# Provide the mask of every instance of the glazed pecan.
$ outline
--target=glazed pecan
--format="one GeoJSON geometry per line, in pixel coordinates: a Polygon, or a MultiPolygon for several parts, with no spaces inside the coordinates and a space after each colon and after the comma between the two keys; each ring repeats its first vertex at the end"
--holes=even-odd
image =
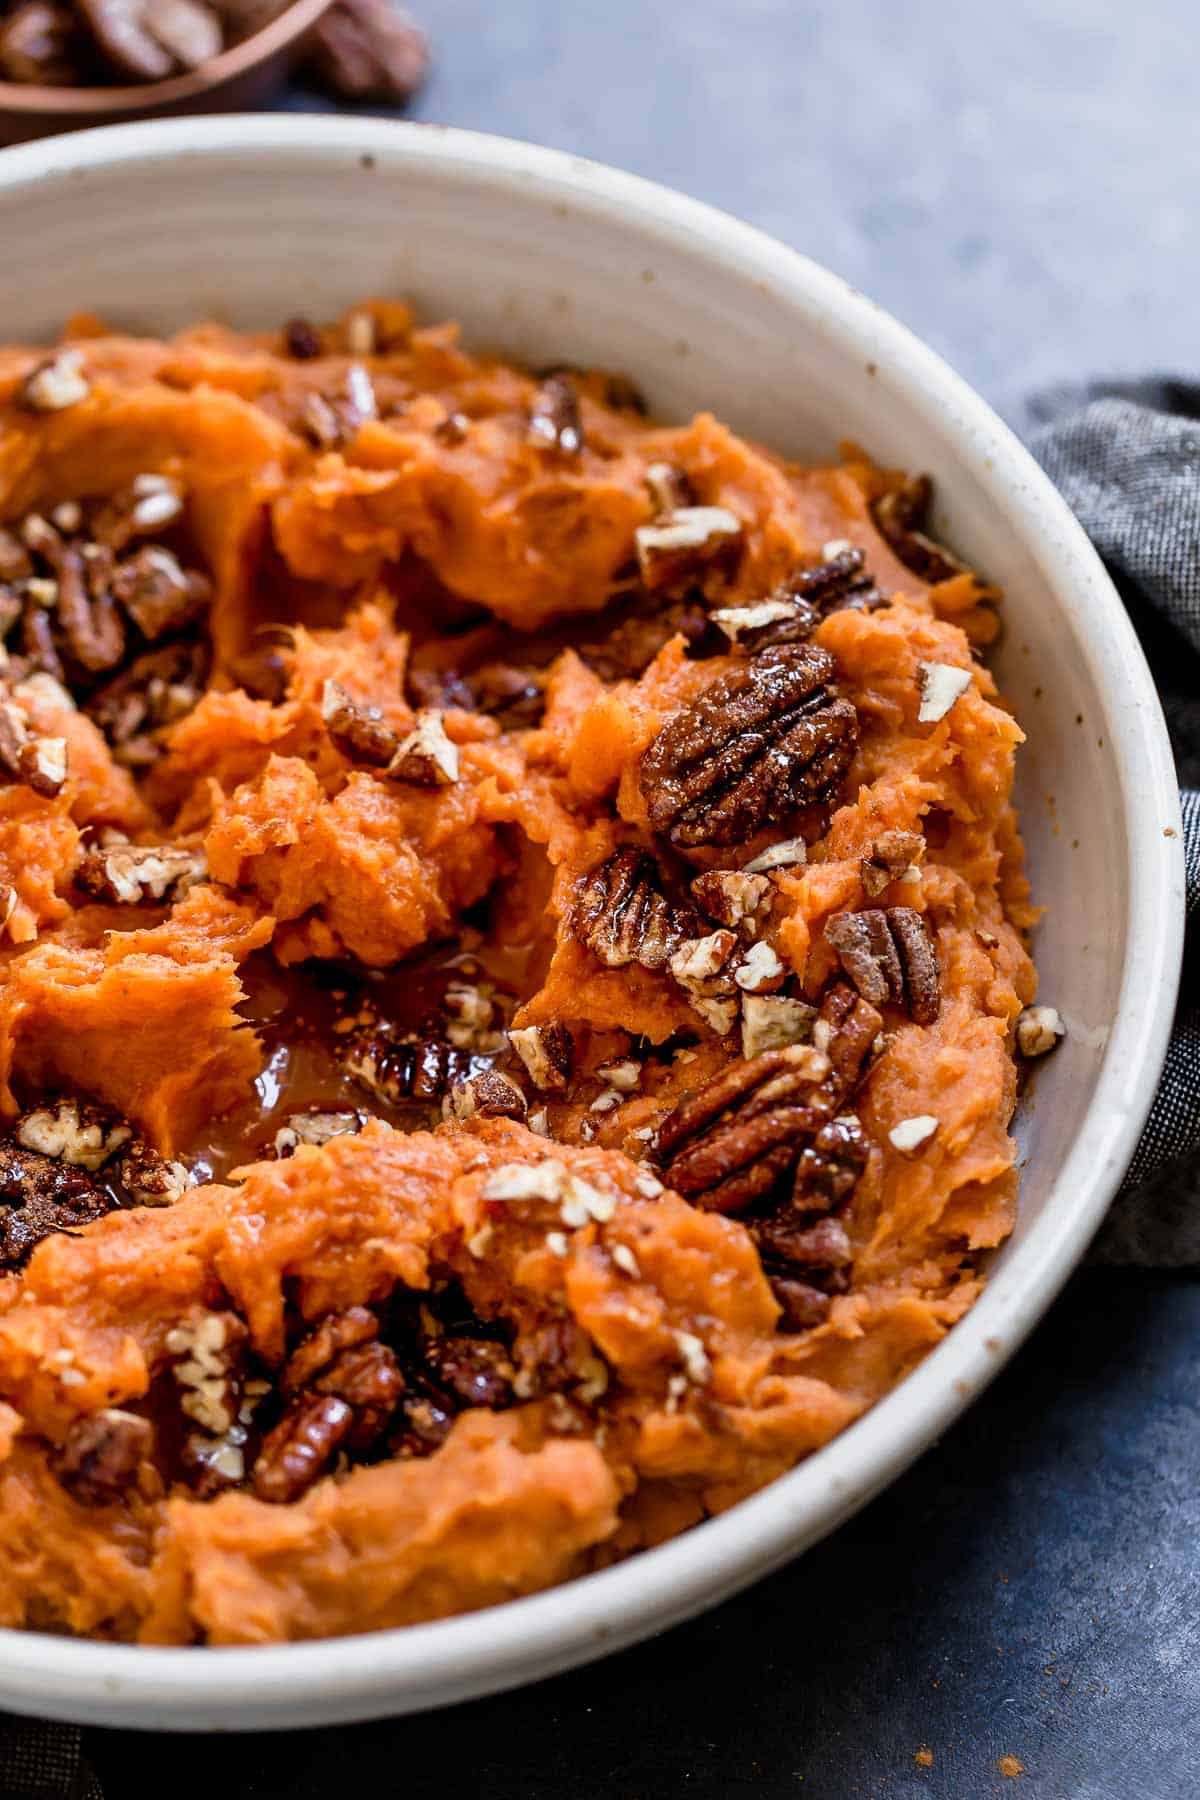
{"type": "Polygon", "coordinates": [[[132,1128],[109,1109],[68,1096],[54,1096],[22,1113],[13,1128],[13,1136],[21,1148],[94,1173],[132,1141],[132,1128]]]}
{"type": "Polygon", "coordinates": [[[129,1201],[136,1205],[159,1206],[174,1204],[186,1191],[189,1184],[188,1170],[182,1162],[167,1160],[143,1140],[135,1139],[117,1158],[113,1172],[114,1180],[129,1201]]]}
{"type": "Polygon", "coordinates": [[[268,1503],[285,1504],[299,1499],[329,1468],[340,1447],[350,1435],[354,1421],[353,1407],[333,1394],[306,1393],[299,1396],[264,1439],[254,1464],[251,1478],[255,1496],[268,1503]]]}
{"type": "Polygon", "coordinates": [[[872,510],[876,524],[898,559],[923,580],[932,584],[969,572],[968,565],[926,534],[925,528],[933,495],[932,480],[927,474],[910,478],[875,501],[872,510]]]}
{"type": "Polygon", "coordinates": [[[664,726],[643,757],[639,779],[652,827],[682,848],[743,843],[766,825],[803,807],[830,799],[849,765],[857,738],[856,708],[830,684],[836,668],[832,657],[818,646],[806,645],[768,650],[717,679],[664,726]]]}
{"type": "Polygon", "coordinates": [[[150,846],[117,844],[86,850],[79,860],[75,875],[76,884],[93,899],[119,905],[168,904],[180,898],[191,887],[206,877],[207,865],[203,852],[168,845],[150,846]]]}
{"type": "Polygon", "coordinates": [[[635,963],[651,971],[663,968],[687,938],[697,933],[699,923],[690,909],[672,902],[663,892],[661,872],[654,858],[643,850],[629,847],[619,850],[585,877],[578,891],[572,917],[576,935],[606,967],[616,968],[635,963]]]}
{"type": "Polygon", "coordinates": [[[805,642],[827,614],[842,609],[868,610],[884,603],[886,598],[864,571],[864,553],[850,544],[826,546],[830,553],[819,563],[799,567],[763,600],[713,612],[713,620],[727,637],[750,652],[774,645],[805,642]]]}
{"type": "Polygon", "coordinates": [[[141,1463],[149,1456],[153,1441],[153,1430],[147,1419],[117,1408],[107,1408],[74,1421],[60,1447],[51,1457],[51,1465],[61,1485],[80,1503],[91,1507],[112,1504],[135,1482],[141,1463]]]}
{"type": "Polygon", "coordinates": [[[354,1306],[339,1313],[327,1314],[320,1320],[292,1353],[280,1376],[280,1392],[289,1399],[311,1384],[344,1351],[358,1348],[378,1338],[379,1322],[375,1314],[366,1307],[354,1306]]]}
{"type": "Polygon", "coordinates": [[[424,1350],[424,1365],[432,1381],[460,1407],[476,1406],[498,1411],[511,1404],[513,1397],[514,1366],[506,1346],[493,1340],[464,1336],[444,1335],[427,1339],[424,1350]]]}
{"type": "Polygon", "coordinates": [[[936,949],[922,914],[906,906],[834,914],[826,922],[825,937],[838,956],[841,965],[860,994],[874,1006],[890,1003],[904,1007],[915,1024],[932,1024],[940,1012],[940,975],[936,949]]]}
{"type": "Polygon", "coordinates": [[[442,1101],[455,1083],[471,1076],[476,1066],[472,1052],[457,1048],[440,1038],[405,1039],[396,1037],[380,1026],[367,1026],[339,1040],[339,1060],[346,1071],[385,1104],[397,1105],[407,1101],[431,1103],[442,1101]]]}
{"type": "Polygon", "coordinates": [[[578,456],[585,445],[577,392],[569,375],[560,371],[549,375],[542,384],[531,409],[527,430],[528,441],[536,447],[553,450],[565,455],[578,456]]]}
{"type": "Polygon", "coordinates": [[[459,777],[459,751],[445,731],[442,714],[435,710],[422,710],[417,713],[412,731],[398,743],[387,772],[391,779],[423,786],[439,786],[453,784],[459,777]]]}
{"type": "Polygon", "coordinates": [[[474,1118],[503,1117],[523,1119],[528,1109],[525,1096],[515,1083],[495,1069],[483,1069],[452,1086],[447,1097],[448,1115],[462,1122],[474,1118]]]}
{"type": "Polygon", "coordinates": [[[862,1076],[882,1022],[878,1013],[839,983],[825,995],[814,1028],[825,1047],[798,1045],[735,1062],[707,1087],[681,1101],[658,1129],[658,1153],[664,1182],[706,1209],[740,1213],[770,1193],[792,1171],[809,1207],[819,1205],[806,1195],[833,1191],[842,1163],[851,1167],[859,1140],[846,1120],[834,1131],[826,1129],[862,1076]],[[813,1151],[800,1173],[803,1154],[813,1151]]]}
{"type": "Polygon", "coordinates": [[[335,747],[352,762],[386,768],[395,756],[399,742],[397,735],[387,725],[378,707],[357,700],[336,680],[325,681],[322,693],[322,718],[327,732],[335,747]]]}
{"type": "Polygon", "coordinates": [[[321,1146],[340,1136],[356,1134],[361,1131],[365,1122],[365,1115],[357,1111],[308,1111],[292,1113],[275,1134],[274,1145],[276,1156],[282,1159],[291,1156],[300,1145],[321,1146]]]}
{"type": "Polygon", "coordinates": [[[100,578],[94,579],[81,545],[66,539],[41,515],[31,514],[22,522],[22,536],[26,546],[45,562],[56,585],[55,618],[62,645],[71,662],[88,675],[107,673],[119,664],[125,651],[126,631],[120,610],[100,578]]]}
{"type": "Polygon", "coordinates": [[[0,1268],[12,1269],[21,1265],[35,1246],[50,1234],[88,1223],[115,1209],[118,1198],[84,1168],[24,1148],[11,1141],[0,1144],[0,1268]]]}

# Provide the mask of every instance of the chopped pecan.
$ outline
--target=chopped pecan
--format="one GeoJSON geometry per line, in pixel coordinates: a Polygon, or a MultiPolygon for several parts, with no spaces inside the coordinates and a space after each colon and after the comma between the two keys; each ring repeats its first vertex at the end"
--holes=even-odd
{"type": "Polygon", "coordinates": [[[133,905],[174,902],[207,875],[207,863],[202,851],[169,846],[140,846],[117,844],[84,851],[76,870],[75,881],[82,890],[95,899],[121,905],[133,905]]]}
{"type": "Polygon", "coordinates": [[[234,1312],[206,1311],[183,1321],[168,1332],[164,1346],[172,1358],[171,1374],[180,1394],[180,1407],[185,1416],[211,1437],[222,1437],[239,1422],[245,1380],[248,1330],[234,1312]]]}
{"type": "Polygon", "coordinates": [[[108,1408],[75,1420],[58,1450],[52,1454],[51,1465],[61,1485],[82,1505],[101,1506],[117,1502],[136,1480],[140,1466],[149,1456],[153,1441],[153,1430],[147,1419],[117,1408],[108,1408]]]}
{"type": "Polygon", "coordinates": [[[22,536],[27,547],[41,557],[51,570],[56,586],[55,618],[62,645],[71,661],[88,675],[106,673],[120,664],[126,645],[126,629],[116,602],[100,583],[93,583],[82,547],[64,538],[42,515],[31,514],[22,522],[22,536]]]}
{"type": "Polygon", "coordinates": [[[194,709],[202,694],[209,661],[206,647],[198,643],[180,642],[143,654],[85,701],[84,708],[113,747],[114,760],[126,767],[141,768],[154,761],[158,753],[155,735],[194,709]]]}
{"type": "Polygon", "coordinates": [[[751,937],[756,936],[764,912],[769,908],[772,892],[772,885],[766,875],[737,870],[708,870],[693,879],[690,885],[691,895],[706,917],[721,925],[751,937]]]}
{"type": "Polygon", "coordinates": [[[539,448],[554,450],[565,455],[577,456],[585,445],[577,392],[569,374],[556,372],[549,375],[543,383],[531,409],[527,430],[528,442],[539,448]]]}
{"type": "Polygon", "coordinates": [[[927,535],[925,529],[933,494],[932,482],[928,474],[910,478],[875,501],[872,510],[877,526],[899,561],[931,585],[969,571],[968,565],[927,535]]]}
{"type": "Polygon", "coordinates": [[[840,1271],[850,1263],[852,1256],[849,1238],[842,1223],[834,1217],[819,1217],[815,1221],[798,1206],[790,1206],[766,1218],[752,1222],[750,1229],[763,1258],[772,1262],[781,1262],[814,1276],[823,1271],[840,1271]]]}
{"type": "Polygon", "coordinates": [[[736,934],[728,929],[720,929],[703,936],[685,939],[670,960],[670,970],[674,980],[687,992],[692,1008],[721,1037],[732,1030],[737,1016],[736,988],[734,976],[734,960],[739,944],[736,934]]]}
{"type": "Polygon", "coordinates": [[[137,1139],[120,1154],[114,1169],[114,1178],[133,1203],[144,1206],[161,1206],[174,1204],[187,1190],[189,1183],[188,1170],[183,1163],[166,1159],[143,1140],[137,1139]]]}
{"type": "Polygon", "coordinates": [[[399,739],[386,723],[378,707],[354,699],[339,682],[329,679],[324,684],[322,695],[322,717],[327,733],[337,749],[351,761],[375,767],[387,767],[396,755],[399,739]]]}
{"type": "Polygon", "coordinates": [[[951,664],[918,661],[919,704],[917,717],[919,723],[936,723],[948,714],[962,695],[970,689],[973,677],[970,669],[951,664]]]}
{"type": "Polygon", "coordinates": [[[14,1129],[14,1137],[21,1148],[94,1173],[132,1139],[130,1126],[108,1109],[70,1097],[55,1097],[44,1104],[27,1110],[19,1116],[14,1129]]]}
{"type": "Polygon", "coordinates": [[[369,1026],[347,1035],[339,1044],[340,1061],[347,1072],[385,1104],[396,1105],[409,1101],[432,1103],[441,1101],[455,1083],[471,1075],[475,1066],[471,1052],[458,1048],[439,1038],[399,1039],[381,1027],[369,1026]]]}
{"type": "Polygon", "coordinates": [[[252,1469],[252,1484],[256,1496],[267,1503],[288,1504],[300,1498],[329,1468],[339,1448],[348,1437],[354,1422],[353,1408],[335,1395],[305,1393],[299,1396],[264,1439],[252,1469]]]}
{"type": "Polygon", "coordinates": [[[936,949],[922,914],[911,908],[893,907],[832,915],[826,922],[825,935],[849,978],[865,1000],[876,1006],[890,1003],[904,1007],[915,1024],[932,1024],[940,1012],[940,975],[936,949]]]}
{"type": "Polygon", "coordinates": [[[567,1027],[559,1022],[507,1031],[509,1042],[525,1067],[535,1087],[542,1091],[562,1090],[566,1088],[572,1070],[574,1047],[572,1035],[567,1027]]]}
{"type": "Polygon", "coordinates": [[[155,472],[144,472],[135,476],[128,486],[112,494],[91,516],[91,534],[95,542],[84,549],[89,562],[99,565],[100,581],[108,580],[113,568],[115,556],[135,539],[151,532],[168,528],[182,519],[185,508],[185,489],[173,476],[155,472]],[[97,550],[107,553],[97,557],[97,550]]]}
{"type": "Polygon", "coordinates": [[[812,1030],[813,1047],[828,1057],[830,1065],[828,1084],[835,1108],[840,1107],[863,1079],[878,1044],[882,1021],[878,1011],[844,982],[837,981],[826,990],[812,1030]]]}
{"type": "Polygon", "coordinates": [[[321,1146],[342,1135],[355,1135],[363,1129],[364,1115],[357,1111],[308,1111],[290,1114],[286,1124],[277,1130],[274,1140],[274,1148],[277,1158],[290,1157],[300,1145],[321,1146]]]}
{"type": "Polygon", "coordinates": [[[446,1103],[450,1116],[462,1122],[475,1117],[485,1118],[492,1117],[525,1118],[527,1103],[524,1095],[514,1082],[494,1069],[484,1069],[451,1086],[446,1103]]]}
{"type": "Polygon", "coordinates": [[[736,844],[802,807],[829,800],[849,765],[857,738],[856,708],[829,684],[836,670],[832,656],[815,645],[770,649],[719,678],[664,725],[642,759],[640,780],[652,827],[680,847],[736,844]]]}
{"type": "Polygon", "coordinates": [[[1048,1054],[1055,1048],[1067,1031],[1058,1010],[1045,1004],[1025,1008],[1018,1017],[1016,1025],[1016,1040],[1019,1053],[1028,1060],[1048,1054]]]}
{"type": "Polygon", "coordinates": [[[456,1409],[447,1397],[427,1388],[420,1388],[405,1393],[400,1404],[398,1423],[389,1440],[389,1448],[394,1455],[405,1458],[422,1457],[432,1454],[444,1443],[453,1426],[456,1409]]]}
{"type": "Polygon", "coordinates": [[[748,993],[742,1003],[742,1055],[749,1059],[767,1052],[806,1043],[811,1039],[817,1013],[816,1008],[799,998],[775,993],[763,995],[748,993]]]}
{"type": "Polygon", "coordinates": [[[670,463],[660,460],[648,465],[644,471],[643,478],[658,514],[673,514],[694,506],[694,494],[685,471],[670,463]]]}
{"type": "Polygon", "coordinates": [[[72,348],[64,348],[38,363],[25,379],[19,391],[19,402],[29,410],[41,413],[62,411],[86,399],[91,391],[81,352],[72,348]]]}
{"type": "Polygon", "coordinates": [[[875,899],[894,881],[898,879],[919,862],[924,855],[924,840],[920,833],[901,830],[888,830],[878,835],[873,842],[870,853],[861,858],[861,875],[863,888],[869,899],[875,899]]]}
{"type": "Polygon", "coordinates": [[[211,601],[212,585],[208,577],[195,570],[185,570],[171,552],[157,545],[146,545],[115,566],[111,580],[111,593],[145,638],[151,642],[192,623],[211,601]]]}
{"type": "Polygon", "coordinates": [[[723,631],[747,650],[805,641],[828,614],[845,609],[870,610],[885,603],[887,597],[864,571],[864,551],[846,543],[826,545],[821,562],[801,566],[773,590],[766,600],[714,613],[713,617],[723,631]]]}
{"type": "Polygon", "coordinates": [[[673,903],[663,892],[659,867],[652,856],[640,849],[629,847],[617,851],[582,880],[572,918],[577,935],[606,967],[616,968],[635,963],[651,971],[663,968],[688,936],[694,935],[696,921],[689,909],[673,903]]]}
{"type": "Polygon", "coordinates": [[[545,709],[545,676],[542,671],[503,662],[491,662],[480,666],[471,672],[469,679],[469,706],[496,719],[507,729],[531,728],[540,721],[545,709]]]}
{"type": "Polygon", "coordinates": [[[644,586],[653,593],[696,579],[712,568],[725,572],[736,565],[742,547],[743,525],[735,514],[720,506],[689,506],[678,508],[637,529],[635,536],[638,564],[644,586]]]}
{"type": "Polygon", "coordinates": [[[413,729],[397,746],[387,772],[391,779],[426,786],[450,785],[459,778],[459,753],[457,747],[446,733],[441,712],[434,710],[418,711],[413,729]]]}
{"type": "Polygon", "coordinates": [[[6,776],[24,784],[41,797],[54,798],[61,792],[66,780],[68,763],[66,739],[31,735],[27,713],[14,700],[0,700],[0,779],[6,776]]]}
{"type": "Polygon", "coordinates": [[[785,1330],[797,1332],[809,1329],[823,1322],[828,1315],[831,1303],[831,1295],[819,1287],[790,1275],[768,1271],[768,1280],[773,1294],[781,1309],[780,1326],[785,1330]]]}
{"type": "Polygon", "coordinates": [[[324,449],[343,448],[354,440],[364,424],[378,416],[378,407],[373,385],[367,372],[360,364],[353,364],[347,370],[340,388],[329,394],[310,392],[305,396],[301,409],[301,426],[317,447],[324,449]]]}
{"type": "Polygon", "coordinates": [[[869,1147],[860,1122],[851,1115],[839,1114],[823,1125],[801,1154],[796,1170],[795,1197],[807,1210],[831,1210],[843,1204],[852,1193],[867,1164],[869,1147]]]}
{"type": "Polygon", "coordinates": [[[312,360],[322,355],[322,343],[319,333],[309,320],[299,315],[288,320],[284,327],[284,346],[288,355],[297,360],[312,360]]]}

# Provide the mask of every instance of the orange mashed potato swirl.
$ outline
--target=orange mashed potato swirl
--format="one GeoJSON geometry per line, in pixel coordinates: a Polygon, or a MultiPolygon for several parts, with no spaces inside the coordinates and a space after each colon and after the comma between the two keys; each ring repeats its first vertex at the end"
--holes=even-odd
{"type": "Polygon", "coordinates": [[[1025,935],[1033,920],[1010,789],[1020,733],[984,664],[1000,597],[924,533],[925,490],[848,446],[838,467],[796,467],[706,416],[669,428],[647,419],[627,384],[597,373],[537,377],[461,350],[454,328],[418,329],[402,306],[374,301],[326,330],[241,336],[207,325],[164,343],[118,336],[83,318],[54,352],[0,351],[0,619],[7,645],[0,719],[0,1622],[154,1643],[250,1644],[380,1629],[494,1604],[605,1565],[723,1510],[824,1445],[935,1347],[980,1291],[979,1253],[1004,1240],[1015,1214],[1016,1022],[1036,991],[1025,935]]]}

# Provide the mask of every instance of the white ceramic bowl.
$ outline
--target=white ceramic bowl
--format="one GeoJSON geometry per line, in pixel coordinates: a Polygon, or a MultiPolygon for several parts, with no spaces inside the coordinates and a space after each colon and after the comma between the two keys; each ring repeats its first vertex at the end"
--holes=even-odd
{"type": "Polygon", "coordinates": [[[237,117],[117,127],[0,154],[0,236],[20,277],[5,285],[3,336],[43,338],[82,306],[131,328],[168,329],[207,314],[263,326],[295,313],[328,314],[368,292],[411,296],[426,317],[459,316],[469,338],[545,364],[562,359],[628,371],[661,415],[681,418],[702,405],[784,452],[829,456],[840,437],[859,439],[884,461],[935,473],[940,530],[1008,590],[1007,631],[997,670],[1028,734],[1019,787],[1037,897],[1050,908],[1036,945],[1044,992],[1069,1021],[1069,1037],[1043,1071],[1018,1127],[1025,1166],[1019,1224],[975,1309],[889,1398],[809,1461],[730,1513],[628,1563],[538,1596],[451,1621],[352,1639],[261,1649],[143,1649],[0,1631],[0,1706],[79,1720],[186,1729],[298,1726],[406,1712],[537,1678],[626,1644],[709,1606],[811,1545],[888,1484],[985,1386],[1045,1309],[1086,1247],[1128,1162],[1155,1088],[1173,1008],[1182,933],[1182,867],[1176,787],[1161,712],[1133,631],[1096,555],[1046,478],[986,405],[910,334],[836,277],[736,221],[663,189],[568,155],[431,126],[320,118],[237,117]]]}

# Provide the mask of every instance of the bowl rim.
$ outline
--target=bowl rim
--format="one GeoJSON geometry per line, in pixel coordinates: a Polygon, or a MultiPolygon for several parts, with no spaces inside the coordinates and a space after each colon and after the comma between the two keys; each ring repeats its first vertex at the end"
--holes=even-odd
{"type": "Polygon", "coordinates": [[[576,155],[474,132],[376,119],[235,115],[136,123],[15,147],[0,155],[0,188],[29,188],[81,171],[94,178],[140,162],[331,159],[393,173],[422,168],[484,192],[517,192],[698,256],[711,267],[759,277],[801,321],[882,368],[910,413],[932,418],[992,503],[1018,520],[1102,693],[1115,695],[1109,729],[1127,832],[1130,940],[1117,1009],[1092,1102],[1039,1215],[965,1317],[895,1390],[814,1456],[740,1504],[639,1557],[531,1596],[461,1617],[355,1636],[280,1645],[205,1648],[116,1645],[0,1628],[0,1689],[8,1707],[67,1718],[175,1729],[256,1728],[347,1721],[441,1705],[554,1674],[680,1622],[775,1568],[843,1522],[914,1460],[991,1380],[1044,1312],[1087,1247],[1127,1167],[1156,1088],[1173,1014],[1183,940],[1183,857],[1177,784],[1161,706],[1132,625],[1096,552],[1046,475],[989,406],[921,341],[841,278],[751,226],[670,189],[576,155]]]}
{"type": "Polygon", "coordinates": [[[335,0],[289,0],[283,11],[256,32],[226,48],[197,68],[159,81],[83,87],[0,81],[0,111],[26,117],[65,121],[77,116],[114,115],[185,103],[211,91],[269,60],[309,30],[335,0]]]}

